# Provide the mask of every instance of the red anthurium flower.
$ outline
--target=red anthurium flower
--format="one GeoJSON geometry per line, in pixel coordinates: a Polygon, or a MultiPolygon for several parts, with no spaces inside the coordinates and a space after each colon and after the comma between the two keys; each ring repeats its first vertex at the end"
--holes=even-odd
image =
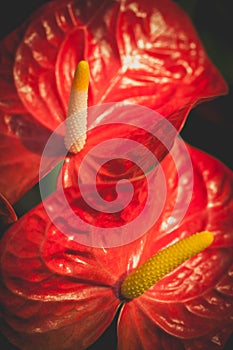
{"type": "MultiPolygon", "coordinates": [[[[73,350],[86,348],[102,335],[119,309],[118,332],[118,350],[162,349],[167,350],[222,349],[232,331],[232,290],[233,242],[231,214],[233,209],[232,192],[233,175],[222,163],[187,145],[193,168],[194,184],[191,201],[181,222],[176,226],[171,224],[171,217],[180,188],[179,175],[184,187],[189,181],[189,172],[180,159],[182,172],[178,175],[174,160],[160,144],[142,131],[136,131],[133,139],[149,147],[157,157],[164,173],[167,191],[163,210],[152,228],[138,239],[116,248],[90,247],[75,241],[76,235],[85,235],[85,225],[75,226],[61,196],[61,188],[25,215],[8,229],[0,243],[0,300],[1,304],[0,321],[2,331],[11,342],[21,349],[73,350]],[[130,274],[163,248],[199,231],[211,231],[215,239],[210,246],[171,271],[141,295],[130,300],[125,297],[122,287],[130,274]],[[45,206],[55,213],[55,221],[48,217],[45,206]],[[69,228],[69,236],[64,235],[60,227],[69,228]]],[[[59,0],[50,2],[37,11],[28,21],[4,40],[1,46],[0,85],[6,93],[0,98],[1,167],[0,190],[13,204],[38,180],[40,158],[49,136],[66,117],[72,78],[78,61],[85,59],[89,62],[91,79],[89,93],[89,106],[100,105],[107,102],[124,101],[149,107],[166,117],[176,129],[180,130],[190,109],[201,101],[227,92],[226,84],[207,56],[186,14],[173,1],[101,1],[81,2],[73,0],[59,0]]],[[[139,213],[146,201],[146,182],[143,176],[136,179],[134,186],[136,194],[129,206],[118,215],[88,210],[77,185],[77,172],[87,151],[105,137],[100,129],[88,132],[86,145],[78,155],[67,155],[59,180],[63,184],[65,196],[73,212],[92,224],[91,236],[94,241],[97,228],[126,224],[139,213]]],[[[102,168],[102,173],[98,174],[101,195],[111,202],[113,190],[103,186],[114,168],[111,162],[102,168]]],[[[63,151],[63,134],[57,133],[58,147],[56,157],[48,158],[43,175],[51,169],[63,151]]],[[[9,203],[3,196],[0,208],[3,215],[10,213],[6,225],[16,219],[9,203]]],[[[124,176],[130,169],[130,177],[141,175],[139,168],[132,172],[131,162],[125,162],[123,172],[124,176]]],[[[126,127],[114,127],[114,136],[127,133],[126,127]]],[[[179,153],[179,140],[172,149],[179,153]]],[[[111,130],[106,127],[105,131],[111,135],[111,130]]],[[[118,174],[111,183],[119,179],[118,174]]]]}
{"type": "MultiPolygon", "coordinates": [[[[101,335],[111,322],[117,310],[121,307],[118,323],[118,350],[161,349],[167,350],[174,349],[222,349],[232,330],[233,293],[232,287],[233,240],[231,215],[233,207],[232,193],[233,175],[222,163],[198,150],[188,146],[194,173],[194,187],[191,202],[187,212],[180,225],[168,234],[167,229],[177,193],[177,170],[171,156],[167,155],[161,163],[163,170],[166,175],[167,195],[165,206],[160,218],[146,235],[130,244],[115,248],[102,249],[84,246],[65,236],[49,219],[42,204],[31,210],[7,231],[1,243],[1,274],[2,280],[0,295],[2,305],[1,324],[4,334],[21,349],[85,349],[101,335]],[[141,265],[154,254],[172,243],[191,234],[203,230],[208,230],[214,233],[214,241],[210,247],[182,264],[137,298],[123,302],[120,296],[121,284],[127,274],[141,265]]],[[[58,191],[46,200],[57,209],[57,220],[63,220],[64,225],[69,225],[71,235],[77,234],[77,228],[72,226],[58,191]]],[[[71,187],[65,191],[70,204],[77,213],[83,210],[82,201],[77,190],[71,187]]],[[[188,175],[184,167],[181,177],[183,185],[188,175]]],[[[179,152],[179,141],[174,146],[179,152]]],[[[96,224],[102,219],[96,216],[96,224]]]]}
{"type": "MultiPolygon", "coordinates": [[[[225,93],[227,89],[225,82],[209,60],[188,17],[174,2],[166,0],[155,2],[151,0],[137,1],[91,1],[60,0],[49,2],[40,9],[24,24],[1,43],[0,81],[2,94],[0,100],[0,130],[1,140],[0,149],[1,165],[0,190],[12,204],[38,181],[38,171],[41,153],[50,134],[66,117],[68,100],[73,74],[77,63],[81,58],[89,61],[91,77],[89,96],[89,106],[108,102],[125,101],[141,104],[155,109],[164,116],[179,130],[183,124],[188,111],[200,101],[225,93]]],[[[51,159],[47,171],[54,165],[51,159]]]]}

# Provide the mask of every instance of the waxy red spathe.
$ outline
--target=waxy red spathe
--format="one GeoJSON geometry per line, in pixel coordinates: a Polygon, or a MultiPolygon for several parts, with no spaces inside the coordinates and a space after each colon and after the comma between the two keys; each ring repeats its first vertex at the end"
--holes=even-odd
{"type": "Polygon", "coordinates": [[[89,105],[126,100],[150,107],[169,119],[173,125],[180,129],[190,108],[199,102],[227,92],[227,85],[207,57],[187,15],[172,1],[159,1],[155,4],[148,0],[143,2],[127,1],[95,1],[81,4],[75,1],[61,1],[47,3],[24,25],[7,37],[1,44],[1,91],[5,92],[1,97],[0,105],[1,109],[1,140],[0,157],[2,161],[0,184],[0,190],[11,203],[15,202],[38,181],[38,171],[41,153],[50,134],[66,117],[68,100],[72,79],[76,65],[80,59],[87,59],[90,65],[91,79],[89,95],[89,105]],[[133,32],[133,23],[137,23],[137,31],[133,32]]]}
{"type": "MultiPolygon", "coordinates": [[[[192,199],[188,210],[180,226],[167,236],[165,224],[172,210],[177,191],[177,176],[174,163],[169,155],[162,154],[160,160],[166,176],[168,192],[164,210],[159,220],[151,230],[140,239],[126,246],[110,249],[88,248],[67,239],[49,220],[42,204],[30,211],[6,232],[1,243],[1,273],[2,281],[0,292],[2,308],[1,320],[3,333],[21,349],[85,349],[99,337],[109,325],[121,303],[119,292],[122,276],[135,268],[157,251],[177,239],[204,229],[211,230],[216,237],[213,246],[181,266],[140,297],[124,305],[121,311],[118,324],[119,350],[134,349],[222,349],[232,329],[232,260],[233,244],[231,215],[232,211],[232,173],[223,165],[209,156],[188,146],[194,170],[194,187],[192,199]]],[[[225,82],[206,56],[187,16],[172,1],[139,1],[101,2],[101,8],[97,2],[80,5],[75,1],[55,1],[46,5],[23,26],[4,40],[3,47],[2,85],[7,92],[1,100],[2,148],[1,178],[0,183],[3,192],[12,204],[37,181],[40,156],[48,136],[65,117],[72,74],[78,59],[86,58],[90,65],[92,80],[90,86],[90,104],[124,100],[148,106],[160,112],[180,131],[188,111],[200,101],[227,92],[225,82]],[[137,31],[133,31],[132,22],[137,26],[137,31]]],[[[74,208],[81,211],[80,199],[69,178],[63,177],[67,195],[74,208]]],[[[78,166],[74,156],[64,169],[67,174],[78,166]]],[[[59,199],[59,192],[52,196],[59,199]]]]}

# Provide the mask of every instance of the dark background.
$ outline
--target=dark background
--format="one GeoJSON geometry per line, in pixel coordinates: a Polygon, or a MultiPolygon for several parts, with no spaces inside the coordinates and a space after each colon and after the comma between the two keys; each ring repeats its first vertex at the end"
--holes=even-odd
{"type": "MultiPolygon", "coordinates": [[[[229,86],[229,94],[198,106],[191,112],[183,129],[181,135],[188,143],[209,153],[216,157],[233,170],[233,159],[232,155],[233,145],[233,34],[233,24],[231,8],[232,0],[179,0],[174,2],[178,2],[189,14],[210,57],[223,75],[229,86]]],[[[0,6],[0,39],[5,36],[20,25],[28,16],[40,6],[49,1],[36,0],[29,2],[25,0],[16,1],[8,0],[0,6]]],[[[113,350],[116,343],[116,319],[112,325],[97,342],[87,349],[89,350],[113,350]]],[[[0,350],[15,350],[16,348],[8,343],[5,339],[0,337],[0,350]]],[[[232,350],[233,346],[233,337],[228,343],[224,350],[232,350]]]]}

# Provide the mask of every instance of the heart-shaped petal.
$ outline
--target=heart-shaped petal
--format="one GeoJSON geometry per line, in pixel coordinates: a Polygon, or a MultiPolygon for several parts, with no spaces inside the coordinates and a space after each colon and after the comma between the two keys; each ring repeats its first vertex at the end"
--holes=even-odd
{"type": "MultiPolygon", "coordinates": [[[[72,0],[50,2],[37,11],[26,23],[5,39],[2,46],[0,73],[2,87],[6,93],[1,98],[0,105],[2,110],[1,119],[3,124],[6,114],[11,119],[22,120],[22,125],[29,114],[32,128],[41,130],[34,141],[34,135],[26,147],[20,147],[21,161],[18,160],[18,167],[26,163],[31,172],[20,169],[24,182],[19,182],[16,171],[12,171],[13,163],[1,162],[1,191],[12,202],[17,201],[37,180],[39,155],[34,149],[35,141],[41,151],[45,145],[44,135],[49,131],[53,131],[58,124],[66,118],[66,112],[71,83],[77,60],[86,58],[90,64],[91,78],[89,97],[89,105],[112,101],[126,101],[140,104],[156,109],[165,116],[175,116],[170,120],[176,128],[180,129],[190,108],[198,102],[227,92],[226,84],[216,69],[208,59],[188,17],[175,3],[167,0],[156,4],[151,0],[135,2],[131,0],[119,2],[100,1],[80,2],[72,0]],[[9,175],[12,180],[10,189],[6,192],[9,175]],[[138,28],[134,33],[131,28],[138,28]]],[[[1,143],[5,151],[14,138],[19,139],[18,145],[25,144],[20,133],[14,132],[10,136],[8,130],[3,129],[5,137],[1,143]]],[[[12,148],[14,165],[17,157],[17,147],[12,148]]]]}
{"type": "MultiPolygon", "coordinates": [[[[119,349],[147,349],[148,344],[156,344],[167,350],[171,345],[167,345],[163,338],[163,331],[171,335],[171,344],[176,349],[190,348],[195,350],[197,345],[201,349],[216,349],[217,339],[219,349],[223,349],[228,337],[231,333],[233,304],[232,295],[233,240],[231,215],[233,207],[232,193],[233,173],[217,160],[198,150],[188,146],[192,161],[194,174],[194,185],[192,198],[187,212],[178,228],[168,234],[164,229],[168,224],[175,201],[173,192],[177,187],[177,177],[170,175],[176,173],[171,171],[174,166],[169,154],[161,164],[170,173],[168,199],[169,203],[160,223],[155,226],[147,236],[149,244],[145,244],[139,264],[144,262],[156,252],[167,245],[192,233],[204,230],[212,231],[215,237],[214,242],[209,248],[190,259],[165,277],[140,297],[125,304],[120,316],[118,329],[119,335],[119,349]],[[134,339],[135,343],[131,346],[129,339],[134,339]],[[127,328],[127,335],[124,334],[127,328]]],[[[181,177],[187,177],[184,172],[181,177]]]]}

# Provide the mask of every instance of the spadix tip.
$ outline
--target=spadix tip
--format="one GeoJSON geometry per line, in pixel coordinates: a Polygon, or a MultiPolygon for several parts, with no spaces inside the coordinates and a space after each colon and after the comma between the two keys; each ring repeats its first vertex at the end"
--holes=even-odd
{"type": "Polygon", "coordinates": [[[90,77],[89,66],[87,62],[88,61],[83,60],[79,62],[75,71],[74,77],[72,85],[72,89],[76,90],[77,91],[84,91],[88,90],[88,88],[90,77]]]}

